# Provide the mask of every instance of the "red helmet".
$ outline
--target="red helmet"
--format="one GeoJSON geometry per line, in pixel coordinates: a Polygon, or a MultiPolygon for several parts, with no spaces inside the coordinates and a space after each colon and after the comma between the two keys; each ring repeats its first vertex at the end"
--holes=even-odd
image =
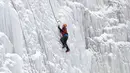
{"type": "Polygon", "coordinates": [[[67,24],[63,24],[63,27],[67,27],[67,24]]]}

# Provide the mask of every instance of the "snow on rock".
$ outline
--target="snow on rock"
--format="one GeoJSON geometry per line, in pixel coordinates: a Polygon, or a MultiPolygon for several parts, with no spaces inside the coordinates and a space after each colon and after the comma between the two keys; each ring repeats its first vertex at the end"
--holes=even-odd
{"type": "Polygon", "coordinates": [[[21,57],[17,54],[12,54],[8,53],[8,55],[7,53],[5,57],[6,57],[5,63],[5,67],[8,67],[11,72],[14,73],[23,73],[22,66],[23,68],[23,61],[21,57]]]}
{"type": "Polygon", "coordinates": [[[36,54],[32,55],[32,60],[34,61],[36,68],[38,72],[38,73],[42,73],[42,59],[43,59],[40,51],[36,51],[36,54]]]}
{"type": "Polygon", "coordinates": [[[4,33],[0,32],[0,41],[1,49],[1,53],[12,53],[13,52],[13,48],[12,44],[8,38],[4,33]],[[2,52],[2,50],[3,50],[3,51],[2,52]]]}
{"type": "Polygon", "coordinates": [[[104,32],[111,34],[114,34],[114,37],[115,41],[127,41],[127,28],[128,28],[126,24],[119,24],[119,26],[107,27],[104,28],[104,32]],[[120,37],[119,38],[119,36],[120,36],[120,37]]]}
{"type": "Polygon", "coordinates": [[[8,68],[2,67],[0,69],[0,73],[12,73],[8,68]]]}
{"type": "Polygon", "coordinates": [[[13,47],[12,44],[8,38],[4,33],[0,32],[0,72],[7,73],[12,73],[8,68],[4,67],[3,66],[5,62],[5,54],[10,53],[14,52],[13,51],[13,47]]]}

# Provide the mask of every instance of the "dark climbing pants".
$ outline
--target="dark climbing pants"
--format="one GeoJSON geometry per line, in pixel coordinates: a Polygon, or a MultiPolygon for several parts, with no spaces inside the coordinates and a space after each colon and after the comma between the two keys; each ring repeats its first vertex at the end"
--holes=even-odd
{"type": "Polygon", "coordinates": [[[67,44],[68,36],[64,36],[59,40],[62,42],[63,46],[63,49],[65,46],[67,50],[65,51],[69,51],[70,50],[67,44]]]}

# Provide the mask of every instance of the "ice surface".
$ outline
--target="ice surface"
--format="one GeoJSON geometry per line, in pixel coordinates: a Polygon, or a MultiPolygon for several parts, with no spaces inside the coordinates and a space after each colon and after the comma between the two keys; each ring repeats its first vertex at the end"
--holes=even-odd
{"type": "Polygon", "coordinates": [[[130,0],[0,0],[0,73],[130,73],[130,15],[130,0]],[[57,28],[59,24],[61,28],[64,23],[68,24],[68,28],[69,38],[67,42],[71,52],[66,53],[65,50],[67,49],[63,49],[60,40],[61,36],[57,28]]]}

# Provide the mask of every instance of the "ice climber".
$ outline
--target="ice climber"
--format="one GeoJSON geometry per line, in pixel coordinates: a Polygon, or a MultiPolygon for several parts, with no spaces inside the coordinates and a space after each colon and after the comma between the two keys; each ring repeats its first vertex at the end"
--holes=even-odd
{"type": "Polygon", "coordinates": [[[67,44],[68,36],[67,28],[67,24],[63,24],[62,28],[62,30],[58,24],[58,30],[59,28],[61,35],[62,33],[62,36],[60,40],[62,43],[63,47],[61,48],[65,48],[65,46],[67,50],[65,51],[67,52],[71,51],[70,50],[67,44]]]}

